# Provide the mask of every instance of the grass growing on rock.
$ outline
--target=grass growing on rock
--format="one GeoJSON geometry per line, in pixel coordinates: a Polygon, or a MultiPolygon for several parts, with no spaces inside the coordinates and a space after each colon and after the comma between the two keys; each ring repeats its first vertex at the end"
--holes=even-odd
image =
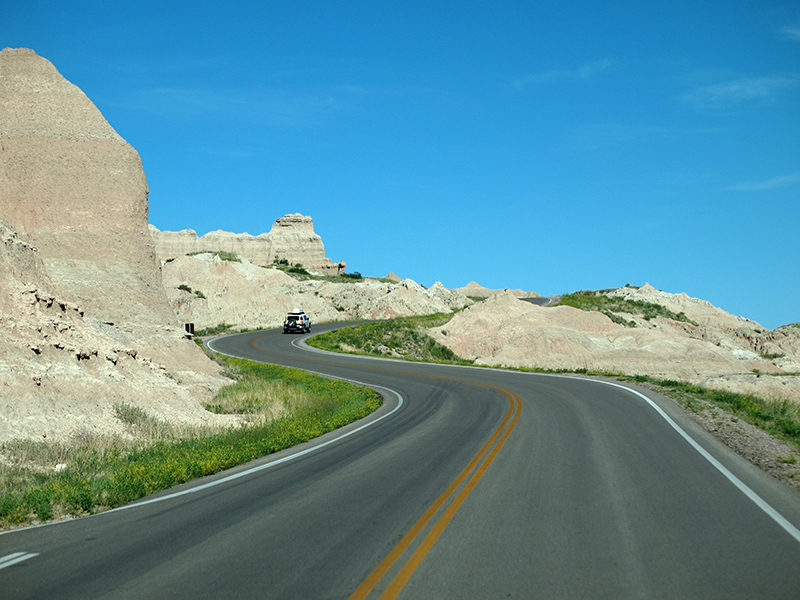
{"type": "MultiPolygon", "coordinates": [[[[299,281],[306,281],[310,280],[317,281],[326,281],[336,283],[353,283],[363,281],[364,277],[360,272],[344,273],[336,275],[322,275],[310,273],[303,267],[301,263],[291,264],[285,259],[276,257],[271,265],[262,265],[263,268],[280,270],[288,274],[299,281]]],[[[380,281],[385,282],[392,282],[392,280],[381,278],[380,281]]]]}
{"type": "Polygon", "coordinates": [[[373,322],[336,330],[315,336],[307,340],[308,344],[324,350],[391,357],[430,362],[468,364],[473,363],[457,356],[452,350],[437,342],[425,333],[424,329],[440,326],[449,322],[453,314],[439,314],[425,316],[400,318],[392,320],[373,322]]]}
{"type": "MultiPolygon", "coordinates": [[[[697,412],[703,403],[709,403],[736,419],[740,419],[785,442],[800,451],[800,404],[786,400],[773,400],[761,398],[750,394],[742,394],[710,389],[684,382],[654,378],[641,375],[627,375],[619,373],[587,369],[547,369],[536,367],[486,367],[491,368],[515,370],[526,372],[556,374],[574,374],[596,377],[614,378],[620,381],[644,384],[673,399],[690,412],[697,412]]],[[[392,355],[393,345],[398,353],[411,349],[412,358],[434,362],[457,364],[471,364],[454,355],[450,356],[446,353],[437,353],[434,358],[422,358],[425,354],[416,340],[423,339],[424,333],[418,329],[440,326],[448,322],[453,315],[435,315],[430,317],[417,317],[372,323],[343,329],[310,338],[307,342],[319,348],[333,351],[363,354],[392,355]]],[[[793,455],[780,460],[787,463],[799,460],[793,455]]]]}
{"type": "Polygon", "coordinates": [[[586,311],[600,311],[615,322],[626,326],[635,327],[635,323],[620,317],[617,313],[624,313],[642,316],[646,321],[656,317],[663,317],[678,321],[685,322],[697,326],[698,324],[690,319],[682,312],[676,314],[665,307],[661,305],[644,301],[626,299],[607,295],[601,291],[580,291],[562,296],[559,305],[571,306],[586,311]]]}
{"type": "Polygon", "coordinates": [[[224,357],[222,361],[238,381],[221,390],[207,408],[213,412],[246,416],[245,425],[226,428],[181,428],[156,418],[139,407],[123,403],[114,406],[115,413],[130,435],[110,437],[82,436],[65,443],[14,441],[0,445],[0,529],[71,515],[76,516],[115,507],[190,480],[221,471],[314,438],[368,415],[381,405],[381,397],[372,389],[322,377],[298,370],[224,357]]]}
{"type": "Polygon", "coordinates": [[[198,251],[186,254],[186,256],[194,256],[204,254],[210,254],[219,257],[221,261],[237,262],[241,262],[241,258],[235,253],[230,252],[226,251],[198,251]]]}
{"type": "Polygon", "coordinates": [[[751,394],[739,394],[722,390],[711,389],[680,381],[653,378],[645,376],[633,376],[617,375],[618,380],[640,383],[650,383],[659,391],[672,398],[689,410],[693,410],[692,402],[697,399],[707,401],[728,413],[740,418],[779,439],[786,441],[800,450],[800,404],[786,400],[771,400],[758,397],[751,394]]]}

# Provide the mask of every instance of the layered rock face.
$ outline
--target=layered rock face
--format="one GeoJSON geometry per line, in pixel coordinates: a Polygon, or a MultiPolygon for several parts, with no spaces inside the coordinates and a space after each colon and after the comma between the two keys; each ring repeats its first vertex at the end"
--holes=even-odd
{"type": "Polygon", "coordinates": [[[310,272],[321,274],[344,274],[346,265],[344,261],[335,264],[325,256],[324,245],[320,236],[314,232],[312,217],[295,213],[277,219],[269,232],[253,236],[247,233],[238,234],[218,230],[198,237],[194,230],[188,229],[177,232],[161,231],[150,224],[150,232],[154,241],[157,257],[163,261],[192,253],[224,251],[239,255],[255,265],[268,265],[277,260],[285,259],[291,264],[299,263],[310,272]]]}
{"type": "Polygon", "coordinates": [[[683,380],[718,389],[800,401],[800,378],[774,375],[800,372],[800,332],[787,328],[771,331],[750,320],[730,314],[704,301],[681,294],[668,294],[646,284],[640,288],[622,288],[609,294],[662,305],[677,313],[682,312],[698,325],[662,317],[648,319],[632,315],[625,316],[636,323],[636,328],[624,327],[600,312],[587,312],[567,306],[546,308],[518,300],[511,292],[495,294],[457,314],[449,323],[430,332],[433,337],[462,357],[475,359],[478,364],[555,369],[584,369],[648,375],[660,378],[683,380]]]}
{"type": "Polygon", "coordinates": [[[296,307],[301,307],[311,316],[312,322],[364,319],[378,319],[453,311],[473,303],[468,298],[437,283],[427,289],[409,279],[392,283],[369,279],[354,283],[336,283],[323,280],[298,281],[280,270],[256,266],[245,259],[238,261],[222,261],[218,256],[207,253],[191,256],[181,256],[163,266],[164,286],[174,309],[183,321],[193,322],[198,329],[212,327],[224,323],[250,329],[280,326],[286,313],[296,307]]]}
{"type": "Polygon", "coordinates": [[[118,135],[88,98],[75,86],[62,77],[50,62],[27,49],[4,49],[0,55],[2,109],[0,113],[0,186],[2,215],[15,230],[38,249],[54,282],[81,304],[87,314],[111,322],[125,322],[134,313],[139,319],[172,320],[161,294],[153,247],[147,229],[147,183],[138,153],[118,135]]]}
{"type": "Polygon", "coordinates": [[[108,430],[113,402],[141,403],[156,414],[173,413],[189,419],[207,419],[195,395],[207,395],[221,383],[214,366],[193,343],[183,338],[183,331],[165,296],[147,222],[147,184],[138,153],[116,133],[90,100],[77,87],[65,80],[50,62],[28,49],[4,49],[0,54],[0,211],[2,242],[0,264],[0,439],[17,436],[62,436],[79,429],[108,430]]]}

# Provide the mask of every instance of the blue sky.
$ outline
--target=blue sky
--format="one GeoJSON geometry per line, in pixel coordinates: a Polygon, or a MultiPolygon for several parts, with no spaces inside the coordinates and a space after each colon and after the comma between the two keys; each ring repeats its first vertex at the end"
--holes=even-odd
{"type": "Polygon", "coordinates": [[[687,293],[772,328],[800,320],[800,3],[743,1],[638,3],[552,2],[319,2],[314,0],[271,2],[43,2],[3,2],[0,47],[31,47],[86,93],[113,126],[141,155],[150,188],[150,222],[163,230],[265,232],[283,214],[299,212],[312,217],[330,258],[366,275],[383,276],[391,271],[422,283],[461,287],[473,279],[488,287],[524,288],[546,295],[648,282],[663,291],[687,293]]]}

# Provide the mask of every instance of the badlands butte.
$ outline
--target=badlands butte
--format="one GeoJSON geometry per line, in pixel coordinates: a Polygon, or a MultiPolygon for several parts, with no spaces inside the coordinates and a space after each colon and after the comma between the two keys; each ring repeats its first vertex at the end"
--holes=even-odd
{"type": "Polygon", "coordinates": [[[185,333],[184,325],[191,322],[198,331],[226,324],[234,329],[279,327],[287,310],[301,306],[315,322],[386,318],[458,311],[448,323],[428,331],[435,340],[478,365],[609,371],[673,379],[769,398],[800,402],[800,324],[788,325],[774,331],[688,295],[662,292],[647,284],[602,291],[606,297],[660,305],[668,310],[659,315],[589,311],[562,305],[543,307],[529,301],[539,294],[517,290],[489,290],[474,282],[454,290],[437,283],[427,288],[409,279],[347,277],[346,262],[330,260],[309,216],[290,214],[276,219],[267,232],[256,235],[214,232],[199,236],[192,230],[168,232],[148,224],[148,187],[139,155],[111,126],[82,91],[62,77],[53,65],[31,50],[6,48],[0,52],[0,381],[0,442],[16,438],[62,440],[86,434],[126,435],[113,407],[123,401],[171,422],[192,424],[235,423],[235,417],[210,414],[202,408],[228,380],[185,333]],[[303,270],[318,276],[298,276],[291,271],[303,270]]]}

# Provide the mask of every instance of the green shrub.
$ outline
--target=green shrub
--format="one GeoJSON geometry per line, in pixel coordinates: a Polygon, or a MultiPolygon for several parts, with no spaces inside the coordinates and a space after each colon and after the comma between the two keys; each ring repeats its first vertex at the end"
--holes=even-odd
{"type": "Polygon", "coordinates": [[[309,275],[309,272],[303,267],[301,263],[296,263],[296,264],[288,268],[286,272],[303,275],[309,275]]]}
{"type": "Polygon", "coordinates": [[[602,290],[598,291],[581,291],[562,296],[558,305],[571,306],[586,311],[600,311],[616,322],[628,326],[635,326],[635,322],[626,320],[620,317],[611,317],[615,313],[625,313],[639,315],[648,321],[656,317],[664,317],[698,326],[696,322],[692,321],[682,312],[676,314],[661,305],[644,301],[626,299],[605,294],[611,290],[602,290]]]}
{"type": "Polygon", "coordinates": [[[100,446],[95,439],[78,439],[61,457],[62,447],[52,444],[19,442],[2,446],[3,453],[29,465],[33,457],[40,456],[48,461],[63,460],[67,465],[66,469],[7,467],[0,464],[0,527],[25,523],[35,519],[46,521],[62,514],[78,515],[120,505],[198,477],[214,473],[311,439],[368,415],[381,405],[381,397],[372,389],[322,377],[298,370],[220,356],[221,363],[242,376],[239,381],[221,390],[210,407],[216,412],[254,414],[271,401],[260,396],[276,386],[288,391],[282,401],[283,412],[279,418],[262,418],[235,428],[198,430],[183,436],[179,430],[152,417],[140,408],[122,402],[114,406],[116,416],[128,426],[153,437],[126,446],[113,439],[100,446]],[[250,403],[226,404],[224,397],[235,397],[237,388],[250,403]]]}
{"type": "Polygon", "coordinates": [[[215,326],[197,330],[195,332],[195,336],[198,337],[221,335],[226,333],[230,333],[234,326],[227,324],[223,322],[215,326]]]}
{"type": "Polygon", "coordinates": [[[427,335],[423,330],[446,324],[454,314],[435,314],[426,316],[401,318],[392,320],[374,322],[336,330],[312,337],[306,342],[318,348],[338,352],[352,352],[364,354],[383,355],[414,360],[468,364],[472,362],[459,357],[448,348],[427,335]]]}

